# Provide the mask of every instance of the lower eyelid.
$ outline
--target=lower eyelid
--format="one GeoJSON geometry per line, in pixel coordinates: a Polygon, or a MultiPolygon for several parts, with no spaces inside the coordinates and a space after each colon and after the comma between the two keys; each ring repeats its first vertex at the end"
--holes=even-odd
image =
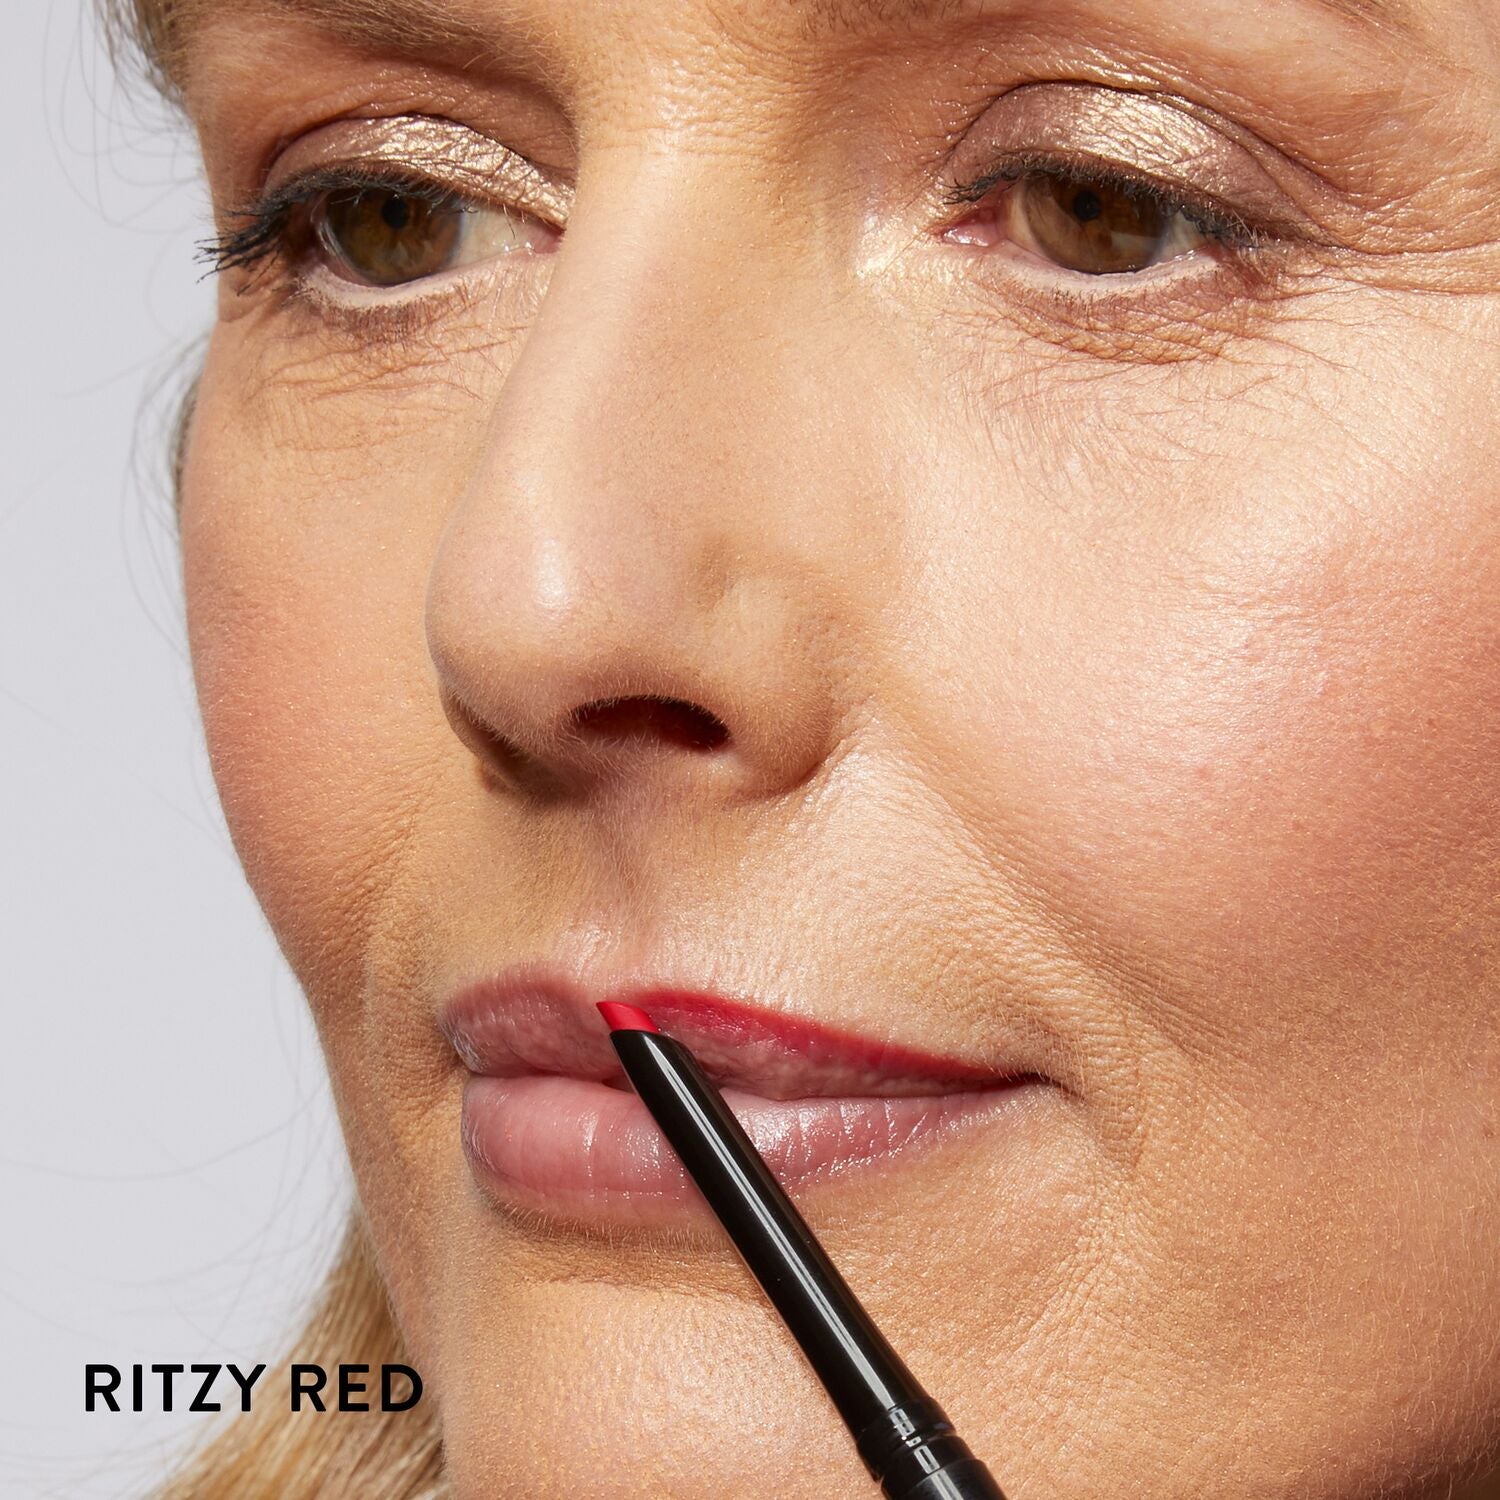
{"type": "Polygon", "coordinates": [[[1161,366],[1214,357],[1265,328],[1289,295],[1302,284],[1298,272],[1304,265],[1293,244],[1272,241],[1246,252],[1210,245],[1199,252],[1135,272],[1096,274],[1071,272],[1031,256],[1008,242],[993,247],[943,246],[960,260],[951,289],[961,295],[951,309],[984,349],[997,334],[1017,333],[1052,351],[1114,366],[1161,366]]]}
{"type": "Polygon", "coordinates": [[[534,273],[534,266],[547,262],[549,257],[525,255],[534,265],[529,274],[513,275],[506,267],[518,257],[499,254],[388,288],[347,281],[315,258],[291,268],[284,290],[291,306],[300,306],[311,321],[307,331],[315,336],[331,333],[348,342],[351,353],[400,344],[419,337],[427,354],[453,329],[460,349],[478,333],[486,343],[505,336],[504,329],[523,326],[532,315],[545,282],[534,273]],[[464,316],[475,307],[484,310],[479,322],[464,316]],[[497,297],[504,316],[497,323],[492,302],[497,297]],[[470,334],[457,332],[472,324],[470,334]]]}
{"type": "MultiPolygon", "coordinates": [[[[1082,284],[1087,287],[1101,283],[1113,294],[1147,278],[1174,267],[1184,268],[1185,263],[1211,261],[1221,265],[1229,247],[1205,233],[1204,243],[1193,250],[1133,271],[1106,273],[1092,273],[1073,270],[1049,260],[1031,247],[1004,233],[992,240],[955,238],[955,232],[964,229],[963,223],[949,227],[941,236],[941,241],[992,259],[1001,256],[1046,275],[1057,277],[1071,284],[1082,284]]],[[[1003,221],[1003,209],[997,213],[997,219],[1003,221]]]]}
{"type": "Polygon", "coordinates": [[[1023,274],[1055,280],[1085,295],[1096,294],[1101,297],[1129,296],[1132,287],[1150,282],[1157,283],[1167,278],[1214,273],[1223,269],[1223,258],[1214,254],[1213,245],[1206,245],[1191,253],[1175,256],[1135,271],[1098,273],[1074,271],[1047,260],[1025,247],[1010,241],[1003,241],[996,245],[978,248],[987,260],[1004,260],[1023,269],[1023,274]]]}
{"type": "Polygon", "coordinates": [[[340,302],[348,306],[365,305],[375,307],[422,300],[433,295],[436,287],[440,292],[441,284],[469,269],[465,266],[424,278],[386,287],[356,281],[338,275],[320,255],[297,273],[302,286],[315,292],[320,299],[340,302]]]}
{"type": "Polygon", "coordinates": [[[1279,281],[1271,267],[1263,269],[1243,253],[1209,242],[1193,252],[1133,272],[1091,273],[1072,271],[1038,256],[1007,239],[980,247],[946,239],[942,247],[969,262],[961,276],[981,305],[989,304],[984,316],[1028,324],[1043,341],[1080,335],[1110,346],[1110,354],[1132,360],[1129,330],[1138,326],[1136,318],[1158,318],[1181,331],[1200,325],[1211,335],[1216,327],[1243,327],[1279,281]]]}
{"type": "Polygon", "coordinates": [[[434,274],[387,286],[356,281],[338,275],[322,258],[313,258],[295,273],[300,287],[321,303],[335,304],[377,315],[381,310],[430,302],[440,302],[483,277],[490,265],[507,257],[494,256],[463,263],[434,274]]]}

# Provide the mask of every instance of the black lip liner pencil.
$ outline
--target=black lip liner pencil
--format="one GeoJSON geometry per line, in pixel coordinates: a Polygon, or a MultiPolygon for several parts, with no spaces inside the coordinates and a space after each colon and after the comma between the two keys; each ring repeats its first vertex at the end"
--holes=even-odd
{"type": "Polygon", "coordinates": [[[854,1439],[860,1456],[888,1500],[1005,1500],[993,1477],[956,1433],[939,1404],[926,1393],[866,1313],[691,1052],[679,1042],[659,1033],[645,1012],[631,1005],[605,1001],[600,1006],[627,1077],[804,1353],[854,1439]]]}

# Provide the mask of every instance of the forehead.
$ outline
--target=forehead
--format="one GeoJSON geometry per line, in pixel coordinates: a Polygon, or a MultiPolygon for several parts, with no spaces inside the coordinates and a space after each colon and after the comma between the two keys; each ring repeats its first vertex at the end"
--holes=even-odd
{"type": "MultiPolygon", "coordinates": [[[[748,27],[812,42],[842,35],[939,28],[947,21],[993,18],[998,24],[1025,11],[1027,0],[174,0],[148,0],[147,14],[170,55],[180,55],[193,31],[207,19],[294,20],[325,28],[343,39],[400,51],[489,47],[508,33],[539,32],[553,34],[604,22],[679,25],[689,18],[739,32],[748,27]]],[[[1297,13],[1317,15],[1379,32],[1391,32],[1429,39],[1465,18],[1497,27],[1496,6],[1466,0],[1258,0],[1254,12],[1269,28],[1297,13]]],[[[1121,0],[1117,8],[1176,24],[1206,19],[1203,0],[1121,0]]]]}

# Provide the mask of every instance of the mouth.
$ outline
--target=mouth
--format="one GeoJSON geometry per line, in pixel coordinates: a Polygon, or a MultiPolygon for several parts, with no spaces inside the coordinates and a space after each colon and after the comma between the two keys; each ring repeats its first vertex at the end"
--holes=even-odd
{"type": "Polygon", "coordinates": [[[708,1214],[700,1196],[625,1078],[595,1003],[609,999],[646,1009],[659,1028],[693,1050],[777,1178],[791,1191],[844,1176],[892,1170],[944,1142],[1015,1113],[1046,1080],[1019,1067],[992,1067],[861,1036],[701,991],[637,984],[598,994],[568,979],[531,970],[484,981],[457,995],[440,1016],[440,1027],[470,1075],[464,1087],[461,1138],[470,1169],[481,1190],[502,1204],[585,1221],[655,1224],[708,1214]]]}

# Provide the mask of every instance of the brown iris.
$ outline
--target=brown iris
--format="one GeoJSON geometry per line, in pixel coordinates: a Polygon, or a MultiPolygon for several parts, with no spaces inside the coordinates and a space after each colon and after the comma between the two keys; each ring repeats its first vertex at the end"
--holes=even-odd
{"type": "Polygon", "coordinates": [[[319,215],[319,233],[326,246],[359,280],[382,286],[392,286],[436,274],[449,266],[460,241],[463,209],[456,201],[423,197],[392,188],[362,187],[331,192],[323,201],[319,215]]]}
{"type": "Polygon", "coordinates": [[[1102,182],[1034,173],[1021,178],[1014,190],[1018,197],[1016,207],[1041,252],[1065,269],[1092,274],[1125,273],[1142,270],[1158,260],[1182,216],[1143,194],[1123,192],[1102,182]]]}

